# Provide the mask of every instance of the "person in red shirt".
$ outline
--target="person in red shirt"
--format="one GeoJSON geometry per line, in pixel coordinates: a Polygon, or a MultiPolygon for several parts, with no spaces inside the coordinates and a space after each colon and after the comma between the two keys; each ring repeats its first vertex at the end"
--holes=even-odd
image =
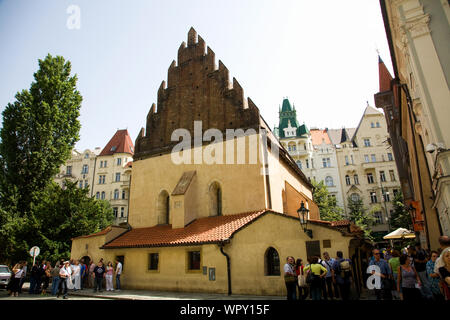
{"type": "Polygon", "coordinates": [[[296,265],[295,270],[298,278],[299,280],[302,276],[304,280],[301,286],[300,283],[300,279],[297,284],[299,300],[303,300],[307,297],[308,293],[308,287],[306,284],[306,275],[303,270],[304,266],[303,265],[302,258],[301,260],[300,258],[296,260],[296,265]]]}

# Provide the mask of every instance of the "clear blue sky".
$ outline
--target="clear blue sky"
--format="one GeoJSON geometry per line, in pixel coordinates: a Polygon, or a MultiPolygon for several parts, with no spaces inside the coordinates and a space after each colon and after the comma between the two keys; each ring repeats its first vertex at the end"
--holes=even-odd
{"type": "Polygon", "coordinates": [[[17,91],[29,88],[40,60],[48,54],[61,55],[72,62],[72,72],[78,75],[78,88],[83,97],[80,120],[82,125],[81,138],[76,147],[81,150],[97,147],[103,148],[117,129],[129,128],[133,143],[141,127],[145,127],[146,115],[152,103],[156,101],[156,94],[161,81],[167,79],[167,70],[172,60],[176,60],[178,48],[182,41],[186,41],[189,28],[193,26],[215,53],[217,61],[221,59],[230,71],[230,77],[236,77],[244,89],[245,96],[249,96],[259,108],[263,116],[272,128],[278,121],[278,107],[286,95],[296,107],[299,121],[309,126],[336,128],[357,126],[367,101],[374,107],[373,94],[378,91],[378,64],[376,47],[392,74],[390,57],[378,0],[308,1],[217,0],[161,1],[87,1],[75,0],[48,1],[0,0],[0,112],[13,100],[17,91]],[[80,8],[80,29],[67,29],[66,22],[70,15],[66,11],[72,3],[80,8]]]}

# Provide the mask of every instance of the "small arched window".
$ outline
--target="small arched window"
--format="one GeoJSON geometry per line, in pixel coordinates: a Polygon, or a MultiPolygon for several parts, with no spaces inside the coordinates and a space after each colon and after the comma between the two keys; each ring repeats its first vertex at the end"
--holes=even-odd
{"type": "Polygon", "coordinates": [[[106,195],[104,191],[101,193],[101,199],[104,200],[105,199],[105,195],[106,195]]]}
{"type": "Polygon", "coordinates": [[[221,216],[222,214],[222,191],[219,183],[217,182],[212,182],[209,188],[210,208],[210,215],[213,216],[221,216]]]}
{"type": "Polygon", "coordinates": [[[120,190],[116,189],[114,191],[114,200],[120,199],[119,198],[119,191],[120,190]]]}
{"type": "Polygon", "coordinates": [[[325,182],[326,186],[331,187],[333,187],[334,183],[333,185],[333,178],[331,176],[327,176],[325,179],[325,182]]]}
{"type": "Polygon", "coordinates": [[[273,247],[269,247],[266,251],[264,259],[265,259],[265,275],[268,276],[279,276],[280,274],[280,261],[278,252],[273,247]]]}
{"type": "Polygon", "coordinates": [[[160,224],[169,224],[170,220],[170,197],[167,191],[163,190],[160,194],[158,198],[157,209],[158,215],[158,219],[157,223],[160,224]]]}
{"type": "Polygon", "coordinates": [[[351,193],[351,200],[355,202],[359,201],[360,199],[359,195],[357,193],[353,193],[352,195],[351,193]]]}
{"type": "Polygon", "coordinates": [[[346,185],[350,185],[351,183],[350,178],[347,174],[345,177],[346,183],[346,185]]]}

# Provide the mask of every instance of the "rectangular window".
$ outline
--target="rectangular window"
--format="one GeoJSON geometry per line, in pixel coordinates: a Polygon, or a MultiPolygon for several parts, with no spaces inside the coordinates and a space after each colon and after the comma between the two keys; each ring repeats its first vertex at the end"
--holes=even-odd
{"type": "Polygon", "coordinates": [[[83,188],[83,182],[81,179],[79,182],[79,187],[80,189],[83,188]]]}
{"type": "Polygon", "coordinates": [[[374,183],[374,181],[372,173],[368,173],[367,175],[368,183],[370,184],[374,183]]]}
{"type": "Polygon", "coordinates": [[[309,168],[309,159],[306,159],[306,167],[309,168]]]}
{"type": "Polygon", "coordinates": [[[395,176],[394,170],[389,170],[390,177],[391,181],[396,181],[395,176]]]}
{"type": "Polygon", "coordinates": [[[159,260],[159,253],[150,253],[149,256],[148,266],[148,270],[158,270],[159,260]]]}
{"type": "Polygon", "coordinates": [[[117,165],[121,165],[122,161],[122,159],[121,158],[117,158],[117,165]]]}
{"type": "Polygon", "coordinates": [[[390,202],[390,199],[389,192],[384,192],[383,194],[383,198],[385,202],[390,202]]]}
{"type": "Polygon", "coordinates": [[[375,192],[372,192],[370,193],[371,203],[377,203],[377,197],[375,192]]]}
{"type": "Polygon", "coordinates": [[[364,155],[365,162],[367,163],[371,162],[369,160],[369,156],[368,155],[364,155]]]}
{"type": "Polygon", "coordinates": [[[376,155],[374,154],[371,155],[371,160],[372,162],[376,162],[376,155]]]}
{"type": "Polygon", "coordinates": [[[345,156],[345,165],[349,165],[349,161],[348,156],[345,156]]]}
{"type": "Polygon", "coordinates": [[[354,164],[353,154],[352,156],[351,154],[351,163],[354,164]]]}
{"type": "Polygon", "coordinates": [[[126,192],[124,189],[122,192],[122,199],[126,199],[126,192]]]}
{"type": "Polygon", "coordinates": [[[387,154],[388,158],[388,161],[393,161],[393,157],[391,153],[389,153],[387,154]]]}
{"type": "Polygon", "coordinates": [[[394,199],[396,197],[398,193],[398,189],[393,189],[393,191],[394,199]]]}
{"type": "Polygon", "coordinates": [[[375,218],[375,223],[377,224],[381,224],[383,223],[382,218],[382,213],[380,212],[375,212],[374,216],[375,218]]]}
{"type": "Polygon", "coordinates": [[[113,207],[113,212],[116,219],[118,216],[118,208],[117,207],[113,207]]]}
{"type": "Polygon", "coordinates": [[[358,175],[354,175],[354,179],[355,185],[359,185],[359,182],[358,175]]]}
{"type": "Polygon", "coordinates": [[[121,215],[120,215],[123,219],[124,215],[124,207],[121,207],[121,215]]]}
{"type": "Polygon", "coordinates": [[[116,177],[115,180],[116,182],[120,182],[120,173],[116,173],[116,177]]]}
{"type": "Polygon", "coordinates": [[[66,173],[67,175],[71,175],[72,173],[72,166],[67,166],[66,169],[66,173]]]}
{"type": "Polygon", "coordinates": [[[364,146],[366,147],[370,147],[370,139],[364,139],[364,146]]]}
{"type": "Polygon", "coordinates": [[[100,168],[104,167],[103,166],[103,161],[100,161],[100,168]]]}
{"type": "Polygon", "coordinates": [[[386,182],[386,179],[384,171],[380,171],[380,181],[382,182],[386,182]]]}
{"type": "Polygon", "coordinates": [[[188,270],[200,270],[200,268],[201,256],[200,251],[189,251],[188,254],[188,270]]]}
{"type": "Polygon", "coordinates": [[[85,180],[84,184],[84,188],[87,188],[88,186],[88,180],[85,180]]]}
{"type": "Polygon", "coordinates": [[[80,173],[84,174],[87,174],[88,172],[88,165],[83,165],[82,172],[80,173]]]}
{"type": "Polygon", "coordinates": [[[105,175],[99,175],[99,182],[97,183],[101,184],[105,184],[105,175]]]}
{"type": "Polygon", "coordinates": [[[104,164],[105,169],[107,166],[107,161],[105,159],[104,164]]]}
{"type": "Polygon", "coordinates": [[[314,168],[314,159],[311,159],[311,167],[314,168]]]}

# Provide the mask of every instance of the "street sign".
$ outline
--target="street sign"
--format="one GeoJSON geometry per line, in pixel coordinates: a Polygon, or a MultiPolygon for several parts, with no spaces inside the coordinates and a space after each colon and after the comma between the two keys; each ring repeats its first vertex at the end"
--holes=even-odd
{"type": "Polygon", "coordinates": [[[30,250],[30,254],[33,258],[33,265],[35,264],[35,260],[36,256],[38,256],[40,252],[40,248],[36,246],[33,246],[30,250]]]}

